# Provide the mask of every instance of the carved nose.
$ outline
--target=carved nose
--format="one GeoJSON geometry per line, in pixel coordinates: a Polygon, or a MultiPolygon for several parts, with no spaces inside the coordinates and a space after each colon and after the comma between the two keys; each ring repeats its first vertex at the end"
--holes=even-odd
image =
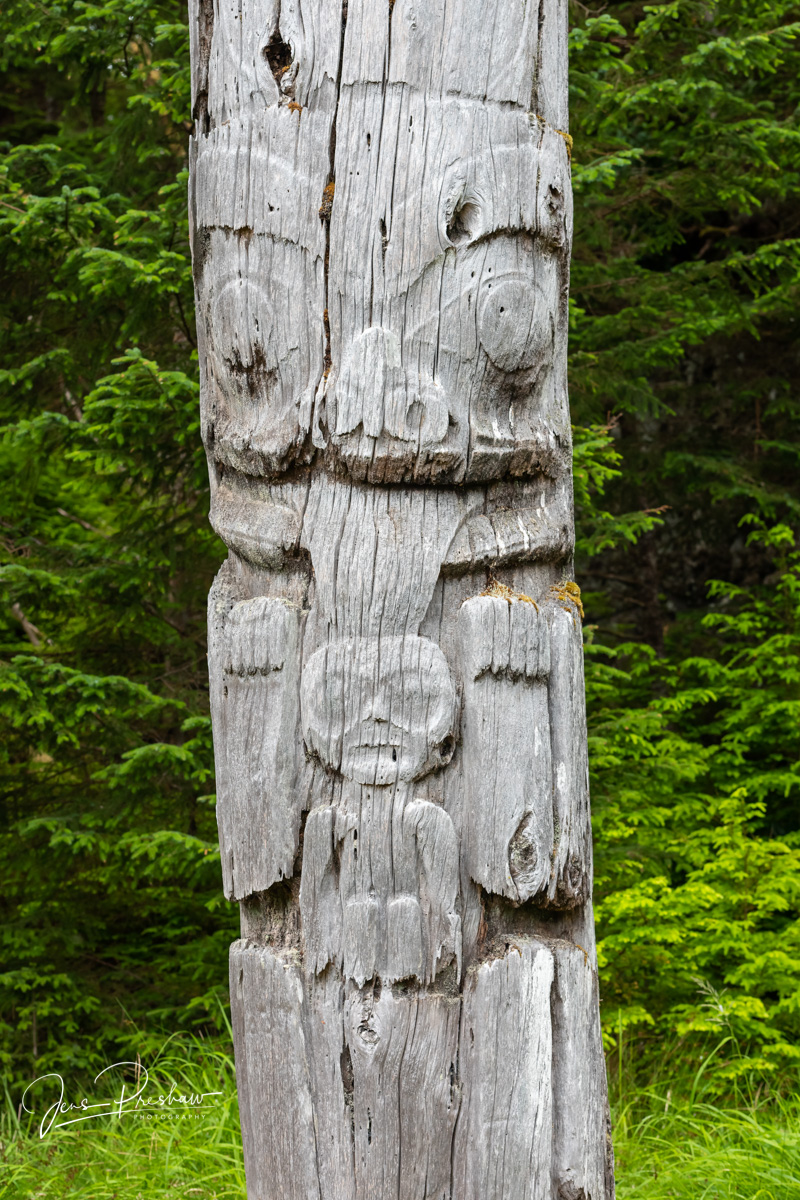
{"type": "Polygon", "coordinates": [[[480,340],[490,359],[502,370],[509,372],[532,367],[544,354],[549,340],[547,320],[548,308],[540,291],[529,280],[517,278],[500,278],[486,283],[480,303],[478,330],[480,340]]]}

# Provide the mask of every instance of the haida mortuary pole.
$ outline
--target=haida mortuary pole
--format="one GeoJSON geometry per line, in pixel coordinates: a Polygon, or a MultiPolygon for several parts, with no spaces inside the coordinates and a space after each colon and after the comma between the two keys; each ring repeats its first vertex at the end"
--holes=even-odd
{"type": "Polygon", "coordinates": [[[193,107],[190,196],[202,387],[202,418],[212,486],[212,523],[230,550],[209,600],[210,680],[218,779],[218,813],[225,894],[241,903],[242,938],[231,947],[230,976],[239,1093],[249,1200],[610,1200],[613,1186],[591,905],[591,854],[579,593],[570,578],[573,543],[570,434],[565,371],[571,206],[566,77],[566,5],[557,0],[192,0],[193,107]]]}

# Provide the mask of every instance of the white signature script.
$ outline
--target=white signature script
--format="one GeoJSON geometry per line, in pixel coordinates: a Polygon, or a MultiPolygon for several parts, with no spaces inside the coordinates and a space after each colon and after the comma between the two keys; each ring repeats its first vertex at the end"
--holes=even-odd
{"type": "Polygon", "coordinates": [[[210,1098],[222,1095],[221,1091],[184,1094],[177,1091],[177,1086],[174,1082],[167,1093],[161,1094],[152,1100],[145,1100],[144,1096],[149,1080],[148,1072],[141,1063],[129,1062],[117,1062],[105,1067],[94,1079],[95,1084],[108,1073],[117,1069],[133,1068],[136,1075],[135,1091],[127,1093],[124,1078],[121,1082],[119,1093],[114,1099],[92,1103],[85,1097],[75,1103],[66,1101],[63,1076],[53,1072],[40,1076],[27,1086],[22,1098],[22,1107],[27,1113],[34,1114],[36,1110],[27,1106],[26,1099],[34,1088],[48,1080],[55,1080],[59,1097],[46,1109],[39,1126],[39,1138],[43,1138],[53,1131],[66,1126],[108,1115],[120,1118],[143,1108],[169,1110],[175,1108],[193,1109],[213,1107],[215,1101],[207,1102],[210,1098]],[[75,1113],[64,1120],[57,1119],[75,1113]]]}

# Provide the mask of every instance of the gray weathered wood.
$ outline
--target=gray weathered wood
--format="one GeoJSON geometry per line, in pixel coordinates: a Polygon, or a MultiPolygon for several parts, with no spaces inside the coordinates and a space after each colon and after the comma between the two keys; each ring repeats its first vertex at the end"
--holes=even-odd
{"type": "Polygon", "coordinates": [[[201,378],[201,419],[212,487],[211,522],[230,550],[209,596],[209,662],[223,884],[242,909],[242,939],[231,948],[230,981],[245,1162],[250,1200],[611,1200],[614,1191],[591,913],[592,865],[579,593],[569,581],[574,538],[566,370],[568,268],[572,223],[563,0],[191,0],[193,137],[190,150],[190,203],[201,378]]]}
{"type": "Polygon", "coordinates": [[[291,875],[300,826],[302,801],[298,786],[300,686],[300,647],[304,614],[292,601],[262,596],[226,605],[229,594],[220,581],[212,592],[209,615],[209,657],[211,681],[211,702],[217,771],[218,817],[224,851],[222,867],[226,895],[237,900],[291,875]]]}
{"type": "Polygon", "coordinates": [[[550,996],[553,980],[553,955],[545,945],[518,940],[497,957],[470,969],[464,990],[460,1047],[463,1097],[455,1143],[453,1193],[467,1200],[544,1200],[551,1195],[553,1140],[553,1055],[550,996]]]}
{"type": "Polygon", "coordinates": [[[239,941],[230,950],[230,985],[236,1054],[236,1065],[246,1166],[251,1196],[261,1199],[272,1196],[293,1200],[320,1195],[311,1078],[311,1063],[303,1021],[303,981],[298,969],[266,948],[251,949],[239,941]]]}
{"type": "Polygon", "coordinates": [[[550,644],[547,614],[531,601],[481,595],[463,603],[459,615],[464,680],[463,757],[465,794],[464,801],[464,852],[472,879],[486,889],[515,901],[527,901],[548,887],[554,838],[553,796],[548,705],[548,681],[550,673],[550,644]]]}
{"type": "Polygon", "coordinates": [[[553,1048],[553,1094],[554,1098],[553,1183],[557,1200],[577,1200],[581,1197],[604,1196],[613,1190],[613,1155],[608,1125],[605,1138],[598,1136],[597,1117],[604,1111],[606,1085],[598,1011],[598,996],[596,968],[588,951],[575,944],[560,942],[553,946],[555,974],[551,1003],[553,1048]]]}

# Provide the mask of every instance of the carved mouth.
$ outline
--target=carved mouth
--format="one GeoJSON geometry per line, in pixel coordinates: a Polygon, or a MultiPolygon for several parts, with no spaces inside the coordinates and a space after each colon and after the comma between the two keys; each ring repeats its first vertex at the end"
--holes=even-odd
{"type": "Polygon", "coordinates": [[[366,718],[351,728],[352,744],[355,749],[373,749],[392,748],[399,749],[403,744],[407,744],[411,736],[411,730],[394,722],[371,718],[366,718]]]}
{"type": "Polygon", "coordinates": [[[397,747],[384,744],[359,744],[344,755],[345,772],[361,783],[371,783],[379,786],[391,783],[397,779],[405,761],[397,747]]]}

